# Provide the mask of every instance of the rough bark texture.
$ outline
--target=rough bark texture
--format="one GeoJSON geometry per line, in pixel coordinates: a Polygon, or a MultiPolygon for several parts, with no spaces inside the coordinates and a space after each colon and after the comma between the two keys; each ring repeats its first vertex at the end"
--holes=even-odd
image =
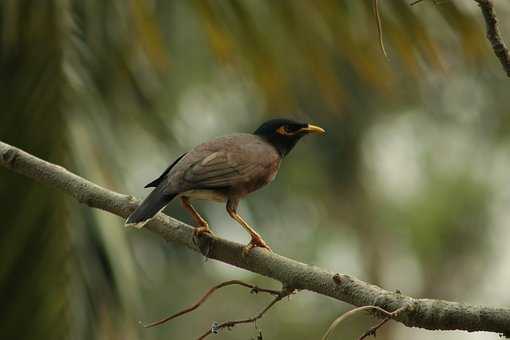
{"type": "Polygon", "coordinates": [[[510,77],[510,57],[508,49],[502,39],[498,26],[498,21],[494,10],[494,6],[492,0],[475,0],[478,4],[480,6],[483,17],[485,21],[486,25],[487,38],[491,44],[494,52],[498,58],[508,77],[510,77]]]}
{"type": "MultiPolygon", "coordinates": [[[[357,306],[374,305],[390,311],[407,306],[395,319],[410,327],[417,327],[434,330],[490,331],[510,337],[510,309],[479,306],[439,300],[425,299],[417,299],[403,295],[397,292],[391,292],[344,274],[337,274],[260,249],[255,249],[247,256],[242,255],[243,245],[219,238],[204,236],[197,242],[193,242],[193,227],[163,214],[159,214],[145,227],[167,240],[178,243],[212,258],[280,281],[284,286],[312,291],[357,306]]],[[[49,163],[7,144],[0,142],[0,164],[9,169],[45,184],[58,188],[74,197],[78,201],[92,207],[107,211],[125,218],[139,203],[131,196],[123,195],[101,187],[70,172],[60,166],[49,163]]]]}

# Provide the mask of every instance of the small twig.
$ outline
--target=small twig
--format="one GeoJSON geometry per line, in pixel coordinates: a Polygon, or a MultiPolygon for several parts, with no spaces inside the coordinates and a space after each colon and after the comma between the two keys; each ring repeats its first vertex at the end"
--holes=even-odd
{"type": "Polygon", "coordinates": [[[240,285],[249,288],[251,288],[251,292],[255,293],[262,292],[277,296],[278,298],[281,294],[281,291],[269,289],[262,288],[237,280],[231,280],[219,284],[209,289],[196,303],[191,306],[180,311],[170,316],[164,318],[160,320],[156,321],[143,325],[143,327],[148,328],[160,325],[178,317],[193,311],[203,304],[215,291],[223,287],[231,285],[240,285]]]}
{"type": "MultiPolygon", "coordinates": [[[[408,5],[412,6],[416,5],[420,3],[425,0],[416,0],[412,2],[408,5]]],[[[437,5],[441,3],[441,0],[431,0],[433,4],[436,4],[437,5]]],[[[445,0],[447,1],[449,0],[445,0]]]]}
{"type": "Polygon", "coordinates": [[[416,0],[414,1],[411,3],[410,2],[410,6],[413,6],[425,0],[416,0]]]}
{"type": "MultiPolygon", "coordinates": [[[[332,332],[336,329],[339,324],[347,318],[359,312],[369,310],[376,310],[387,316],[387,319],[391,319],[408,307],[406,306],[402,307],[393,312],[389,312],[377,306],[370,305],[368,306],[364,306],[353,309],[344,313],[332,322],[328,329],[321,339],[322,340],[326,340],[332,332]]],[[[386,322],[386,321],[374,326],[377,327],[374,332],[386,322]]],[[[372,326],[371,331],[373,327],[372,326]]]]}
{"type": "Polygon", "coordinates": [[[382,25],[379,8],[379,4],[378,0],[373,0],[373,11],[376,18],[377,28],[378,32],[379,44],[384,57],[388,59],[388,55],[386,51],[383,39],[382,25]]]}
{"type": "Polygon", "coordinates": [[[377,330],[380,328],[392,318],[397,316],[409,306],[404,306],[400,308],[391,313],[391,317],[389,316],[388,316],[375,325],[373,326],[363,334],[360,336],[358,340],[362,340],[370,336],[374,336],[375,338],[377,330]]]}
{"type": "Polygon", "coordinates": [[[500,33],[498,26],[498,21],[494,10],[494,6],[491,0],[475,0],[480,7],[486,24],[487,38],[490,42],[492,46],[493,50],[507,74],[508,77],[510,77],[510,57],[508,49],[502,39],[500,33]]]}
{"type": "Polygon", "coordinates": [[[370,336],[376,336],[376,331],[381,327],[388,321],[391,319],[388,317],[382,320],[374,326],[372,327],[359,337],[358,340],[362,340],[370,336]]]}
{"type": "Polygon", "coordinates": [[[221,329],[226,328],[231,328],[239,324],[254,323],[261,318],[262,318],[265,313],[278,302],[285,297],[293,293],[294,291],[293,289],[289,289],[283,288],[273,300],[259,313],[253,317],[244,319],[226,321],[219,324],[215,324],[206,332],[196,340],[201,340],[205,339],[209,335],[218,333],[221,329]]]}

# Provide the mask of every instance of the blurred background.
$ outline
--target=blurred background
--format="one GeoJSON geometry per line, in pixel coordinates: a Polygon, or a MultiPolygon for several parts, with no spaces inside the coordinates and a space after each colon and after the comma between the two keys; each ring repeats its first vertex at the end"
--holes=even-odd
{"type": "MultiPolygon", "coordinates": [[[[412,7],[407,0],[380,1],[383,35],[389,58],[382,56],[371,0],[269,1],[50,0],[46,1],[4,0],[0,4],[0,139],[68,169],[105,187],[141,198],[149,192],[142,187],[157,176],[179,155],[203,140],[233,132],[252,132],[263,120],[282,116],[315,123],[328,130],[325,138],[305,138],[285,161],[275,182],[241,202],[241,214],[261,233],[277,253],[352,276],[414,296],[509,307],[510,240],[510,102],[508,81],[485,37],[485,26],[475,1],[424,1],[412,7]]],[[[60,192],[0,169],[1,230],[0,242],[0,339],[194,339],[214,322],[255,315],[271,298],[233,287],[219,292],[198,311],[156,329],[144,329],[138,324],[167,316],[194,302],[209,287],[225,280],[240,279],[261,286],[279,288],[277,282],[210,260],[174,244],[167,244],[150,232],[123,229],[121,218],[82,206],[60,192]]],[[[352,306],[308,292],[302,292],[272,309],[257,325],[238,326],[215,337],[219,339],[256,339],[260,331],[264,339],[319,339],[334,318],[352,306]]],[[[498,339],[497,334],[425,331],[391,323],[379,332],[377,339],[498,339]]],[[[223,204],[197,204],[219,236],[245,243],[249,238],[225,212],[223,204]]],[[[360,315],[337,329],[334,339],[355,339],[375,321],[360,315]]],[[[503,37],[510,39],[510,3],[495,1],[503,37]]],[[[165,210],[173,217],[192,222],[176,201],[165,210]]]]}

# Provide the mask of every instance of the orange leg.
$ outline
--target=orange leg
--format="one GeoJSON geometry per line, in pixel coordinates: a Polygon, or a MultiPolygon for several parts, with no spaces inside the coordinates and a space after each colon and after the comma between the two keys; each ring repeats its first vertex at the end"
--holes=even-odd
{"type": "Polygon", "coordinates": [[[195,229],[194,232],[195,236],[197,236],[201,234],[206,233],[213,235],[214,235],[212,231],[209,227],[208,223],[198,212],[191,204],[189,198],[185,196],[181,196],[181,201],[183,206],[191,215],[198,225],[195,229]]]}
{"type": "Polygon", "coordinates": [[[251,240],[248,244],[243,250],[243,254],[246,255],[255,247],[259,247],[264,248],[272,253],[272,250],[257,232],[251,227],[249,225],[237,212],[238,200],[229,200],[227,203],[227,211],[231,217],[237,221],[251,236],[251,240]]]}

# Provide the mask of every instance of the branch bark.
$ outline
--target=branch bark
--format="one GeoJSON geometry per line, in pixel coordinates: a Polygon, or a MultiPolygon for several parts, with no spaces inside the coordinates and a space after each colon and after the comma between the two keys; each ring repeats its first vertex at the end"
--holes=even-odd
{"type": "MultiPolygon", "coordinates": [[[[479,6],[481,10],[486,26],[486,34],[487,38],[491,44],[493,50],[508,77],[510,77],[510,55],[508,49],[503,40],[500,33],[498,25],[498,21],[495,13],[494,6],[492,0],[474,0],[479,6]]],[[[412,6],[419,4],[424,0],[416,0],[409,4],[412,6]]]]}
{"type": "Polygon", "coordinates": [[[510,57],[508,49],[502,39],[498,26],[498,21],[494,10],[494,6],[491,0],[475,0],[480,7],[486,26],[487,38],[491,44],[493,50],[495,54],[498,58],[508,77],[510,77],[510,57]]]}
{"type": "MultiPolygon", "coordinates": [[[[386,310],[396,310],[405,306],[409,306],[394,319],[410,327],[416,327],[433,330],[456,330],[496,332],[510,338],[510,309],[471,305],[456,302],[428,299],[418,299],[403,295],[397,292],[391,292],[344,274],[335,274],[318,267],[299,262],[282,256],[259,249],[253,249],[248,256],[243,256],[243,245],[219,238],[205,235],[195,243],[193,239],[193,227],[160,213],[145,227],[164,239],[184,246],[192,250],[205,254],[210,258],[272,278],[281,282],[283,286],[312,291],[357,306],[373,305],[386,310]]],[[[0,141],[0,164],[6,168],[47,185],[57,188],[72,196],[79,202],[114,214],[126,218],[139,202],[131,196],[120,194],[102,187],[72,173],[60,166],[47,162],[0,141]]]]}

